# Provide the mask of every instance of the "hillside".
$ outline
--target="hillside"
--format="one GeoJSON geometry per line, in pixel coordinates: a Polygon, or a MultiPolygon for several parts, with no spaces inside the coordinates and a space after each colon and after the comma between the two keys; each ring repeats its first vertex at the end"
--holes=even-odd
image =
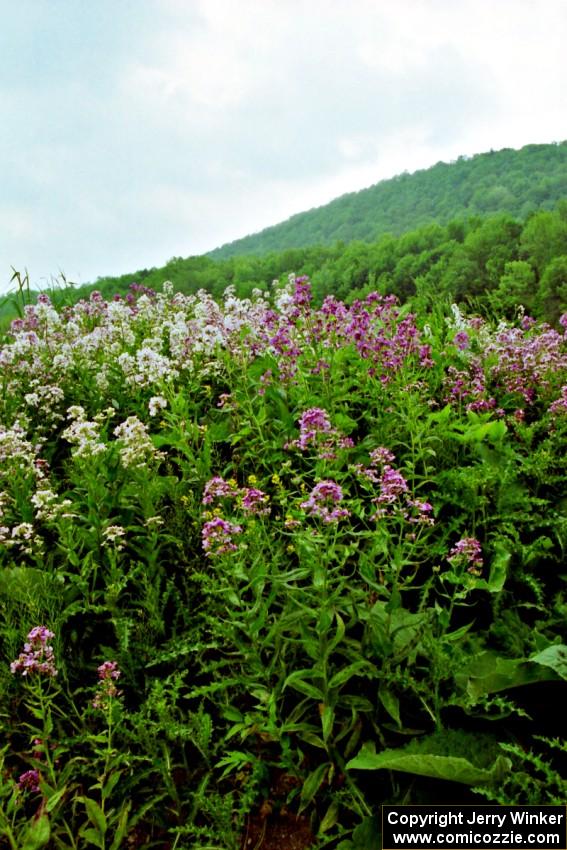
{"type": "Polygon", "coordinates": [[[208,256],[217,259],[246,254],[260,254],[319,243],[328,244],[338,240],[348,242],[353,240],[374,241],[385,233],[400,234],[434,221],[443,224],[453,219],[504,212],[523,219],[535,210],[552,208],[558,200],[567,196],[567,141],[556,144],[528,145],[519,150],[506,149],[480,154],[470,158],[462,157],[450,164],[440,162],[428,169],[409,174],[405,173],[360,191],[346,194],[321,207],[297,214],[286,221],[235,241],[209,252],[208,256]]]}

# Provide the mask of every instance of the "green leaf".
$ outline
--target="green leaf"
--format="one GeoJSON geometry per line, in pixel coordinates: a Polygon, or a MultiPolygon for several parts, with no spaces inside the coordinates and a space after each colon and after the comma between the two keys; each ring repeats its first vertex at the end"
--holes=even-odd
{"type": "Polygon", "coordinates": [[[90,843],[95,845],[96,847],[103,848],[104,846],[104,839],[97,830],[90,827],[85,827],[80,830],[80,836],[90,843]]]}
{"type": "Polygon", "coordinates": [[[511,558],[511,552],[498,545],[494,556],[490,565],[490,570],[488,580],[480,579],[475,583],[475,589],[485,589],[492,593],[499,593],[503,589],[508,573],[508,568],[511,558]]]}
{"type": "Polygon", "coordinates": [[[353,842],[352,846],[353,850],[375,850],[381,846],[381,823],[378,816],[372,816],[364,819],[356,828],[353,833],[353,842]]]}
{"type": "Polygon", "coordinates": [[[400,709],[399,700],[395,694],[383,683],[381,683],[379,689],[378,694],[380,701],[387,712],[396,723],[398,727],[401,727],[400,709]]]}
{"type": "Polygon", "coordinates": [[[321,822],[319,828],[319,835],[323,834],[336,825],[338,820],[339,806],[337,802],[333,801],[330,805],[321,822]]]}
{"type": "Polygon", "coordinates": [[[324,701],[324,695],[320,689],[306,681],[307,678],[320,677],[320,672],[312,670],[298,670],[289,675],[284,683],[284,689],[289,686],[295,690],[308,696],[318,701],[324,701]]]}
{"type": "Polygon", "coordinates": [[[104,836],[107,829],[107,823],[106,818],[99,804],[91,798],[83,797],[81,800],[84,804],[89,818],[91,822],[96,828],[101,836],[104,836]]]}
{"type": "Polygon", "coordinates": [[[311,731],[307,729],[302,729],[300,727],[297,731],[297,737],[302,740],[314,747],[324,750],[326,749],[325,743],[322,738],[317,735],[311,731]]]}
{"type": "Polygon", "coordinates": [[[495,652],[486,651],[473,658],[455,677],[456,683],[474,700],[488,694],[540,681],[548,681],[556,678],[555,670],[549,669],[550,665],[541,666],[535,659],[509,659],[498,656],[495,652]]]}
{"type": "Polygon", "coordinates": [[[332,766],[327,761],[319,766],[307,776],[302,788],[301,795],[301,802],[299,808],[299,813],[301,813],[312,801],[324,780],[328,770],[332,766]]]}
{"type": "Polygon", "coordinates": [[[335,713],[333,708],[329,705],[325,705],[321,714],[322,732],[324,741],[327,742],[332,733],[334,722],[335,713]]]}
{"type": "Polygon", "coordinates": [[[510,763],[508,759],[499,755],[490,769],[480,768],[474,765],[466,758],[423,753],[409,753],[402,749],[386,750],[376,754],[371,747],[363,747],[357,756],[346,764],[346,769],[373,770],[383,769],[392,770],[470,785],[480,785],[492,783],[500,778],[508,771],[510,763]]]}
{"type": "Polygon", "coordinates": [[[45,845],[49,842],[51,833],[49,817],[43,809],[39,815],[34,817],[25,835],[21,850],[37,850],[45,845]]]}
{"type": "Polygon", "coordinates": [[[109,850],[119,850],[122,844],[122,840],[126,834],[128,827],[128,819],[131,805],[129,802],[121,812],[115,834],[109,850]]]}
{"type": "Polygon", "coordinates": [[[555,644],[548,647],[536,655],[531,657],[530,660],[535,663],[552,669],[563,679],[567,680],[567,646],[560,644],[555,644]]]}
{"type": "Polygon", "coordinates": [[[366,661],[361,660],[348,665],[334,675],[333,675],[328,684],[329,689],[335,688],[339,688],[363,670],[369,672],[373,670],[373,667],[366,661]]]}
{"type": "Polygon", "coordinates": [[[51,812],[57,805],[67,790],[66,785],[63,788],[55,792],[49,796],[45,809],[47,812],[51,812]]]}
{"type": "Polygon", "coordinates": [[[120,778],[123,771],[117,770],[108,777],[105,782],[102,788],[101,795],[104,801],[109,797],[120,778]]]}

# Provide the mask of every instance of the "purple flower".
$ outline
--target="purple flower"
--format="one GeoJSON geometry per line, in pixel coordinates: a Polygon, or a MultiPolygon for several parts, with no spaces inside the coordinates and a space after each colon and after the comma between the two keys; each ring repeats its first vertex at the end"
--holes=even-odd
{"type": "Polygon", "coordinates": [[[109,679],[116,680],[121,677],[121,672],[119,669],[116,661],[104,661],[97,669],[99,679],[104,681],[109,679]]]}
{"type": "Polygon", "coordinates": [[[233,497],[237,494],[232,484],[226,481],[221,476],[215,476],[206,483],[202,500],[202,504],[211,504],[214,500],[214,499],[226,497],[233,497]]]}
{"type": "Polygon", "coordinates": [[[466,350],[470,344],[470,340],[468,334],[464,331],[460,331],[454,336],[453,342],[459,350],[466,350]]]}
{"type": "Polygon", "coordinates": [[[408,521],[411,523],[417,524],[434,525],[434,519],[432,515],[433,507],[430,503],[421,501],[416,499],[407,499],[407,505],[411,512],[408,515],[408,521]]]}
{"type": "Polygon", "coordinates": [[[40,780],[40,773],[36,770],[28,770],[20,775],[18,781],[18,786],[20,790],[34,793],[40,790],[39,782],[40,780]]]}
{"type": "Polygon", "coordinates": [[[255,488],[247,488],[242,491],[242,509],[248,513],[259,515],[266,515],[270,513],[270,509],[267,504],[269,497],[262,490],[255,488]]]}
{"type": "Polygon", "coordinates": [[[23,676],[27,676],[31,673],[37,673],[52,677],[57,676],[57,670],[55,666],[53,647],[47,642],[56,635],[44,626],[37,626],[30,631],[27,637],[27,641],[24,645],[24,650],[15,661],[11,662],[10,669],[13,674],[19,673],[23,676]]]}
{"type": "Polygon", "coordinates": [[[316,447],[320,458],[334,459],[336,455],[335,448],[348,448],[354,446],[351,438],[341,436],[338,430],[333,428],[327,411],[320,408],[311,408],[303,412],[299,420],[300,430],[299,439],[286,443],[285,448],[296,448],[302,451],[306,451],[311,447],[316,447]]]}
{"type": "Polygon", "coordinates": [[[241,527],[219,517],[215,518],[205,523],[202,530],[202,544],[207,556],[210,557],[223,554],[237,550],[237,546],[233,543],[232,539],[233,535],[243,532],[241,527]]]}
{"type": "Polygon", "coordinates": [[[408,491],[408,486],[406,481],[399,471],[398,471],[386,463],[380,481],[380,494],[376,501],[381,504],[393,504],[400,496],[408,491]]]}
{"type": "Polygon", "coordinates": [[[378,447],[370,453],[371,463],[372,466],[382,466],[386,464],[392,463],[395,459],[395,455],[388,449],[384,447],[378,447]]]}
{"type": "Polygon", "coordinates": [[[459,540],[451,550],[447,558],[451,564],[459,566],[465,566],[469,572],[475,575],[479,575],[483,565],[482,549],[479,541],[476,538],[466,537],[459,540]]]}
{"type": "Polygon", "coordinates": [[[567,384],[561,388],[561,396],[550,405],[549,412],[555,414],[563,413],[567,413],[567,384]]]}
{"type": "Polygon", "coordinates": [[[308,498],[305,502],[301,503],[301,507],[311,515],[320,518],[326,523],[334,522],[351,514],[347,509],[336,507],[343,499],[343,495],[342,488],[334,481],[326,480],[318,483],[312,490],[308,498]]]}

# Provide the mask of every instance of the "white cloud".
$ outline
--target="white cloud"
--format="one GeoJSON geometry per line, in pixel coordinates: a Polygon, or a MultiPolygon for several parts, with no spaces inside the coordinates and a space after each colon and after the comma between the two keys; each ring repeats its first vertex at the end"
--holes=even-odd
{"type": "Polygon", "coordinates": [[[0,214],[0,291],[10,278],[10,263],[27,264],[33,279],[47,278],[61,267],[83,280],[161,263],[173,255],[197,253],[398,173],[486,150],[566,139],[567,14],[564,0],[351,0],[170,0],[124,1],[100,0],[81,14],[57,15],[31,0],[23,0],[4,14],[0,48],[0,105],[5,123],[0,145],[3,180],[0,214]]]}

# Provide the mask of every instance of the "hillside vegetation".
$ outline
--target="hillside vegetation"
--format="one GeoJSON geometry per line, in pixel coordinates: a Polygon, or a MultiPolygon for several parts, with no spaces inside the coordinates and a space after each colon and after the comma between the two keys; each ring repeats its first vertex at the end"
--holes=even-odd
{"type": "MultiPolygon", "coordinates": [[[[107,299],[117,294],[126,295],[132,282],[158,291],[167,279],[183,294],[194,294],[202,289],[219,298],[227,286],[234,286],[239,297],[249,297],[255,288],[265,288],[272,281],[293,273],[311,277],[314,300],[319,305],[329,293],[348,301],[374,290],[395,295],[402,303],[413,302],[421,309],[440,299],[465,304],[474,299],[476,309],[511,315],[520,303],[536,317],[554,322],[567,306],[567,143],[528,146],[519,151],[507,150],[477,156],[383,182],[367,190],[345,196],[320,209],[300,214],[282,224],[202,256],[174,257],[161,267],[145,268],[119,276],[107,276],[81,287],[55,286],[51,296],[57,304],[73,304],[97,288],[107,299]]],[[[12,296],[0,298],[0,330],[19,314],[12,296]]],[[[30,304],[38,297],[18,278],[30,304]]]]}
{"type": "Polygon", "coordinates": [[[297,214],[287,221],[225,245],[211,252],[209,256],[219,259],[245,254],[259,254],[318,243],[328,244],[338,240],[347,241],[356,240],[373,241],[385,233],[400,234],[434,221],[443,224],[457,218],[506,212],[522,219],[537,209],[551,209],[559,199],[567,196],[567,142],[557,144],[529,145],[519,150],[506,149],[477,155],[471,158],[462,157],[450,164],[440,162],[428,169],[411,174],[405,173],[360,191],[346,194],[321,207],[297,214]]]}
{"type": "MultiPolygon", "coordinates": [[[[57,305],[69,305],[88,295],[95,287],[106,298],[128,294],[131,284],[160,291],[164,281],[171,281],[177,290],[187,295],[195,294],[202,289],[219,298],[227,287],[234,286],[239,297],[249,297],[256,288],[265,290],[274,279],[286,278],[289,273],[311,276],[314,303],[320,304],[328,294],[349,302],[376,289],[383,295],[392,295],[421,311],[439,302],[469,304],[486,315],[498,314],[512,317],[520,304],[534,317],[554,323],[567,307],[567,203],[563,200],[554,211],[542,211],[532,214],[524,224],[507,214],[450,222],[446,225],[429,224],[400,236],[387,235],[372,243],[357,242],[292,249],[259,256],[234,257],[219,262],[207,257],[174,258],[163,267],[121,276],[104,278],[87,287],[54,289],[51,296],[57,305]]],[[[8,296],[0,306],[0,328],[18,315],[13,299],[8,296]]],[[[32,304],[37,295],[22,286],[23,299],[32,304]]]]}

